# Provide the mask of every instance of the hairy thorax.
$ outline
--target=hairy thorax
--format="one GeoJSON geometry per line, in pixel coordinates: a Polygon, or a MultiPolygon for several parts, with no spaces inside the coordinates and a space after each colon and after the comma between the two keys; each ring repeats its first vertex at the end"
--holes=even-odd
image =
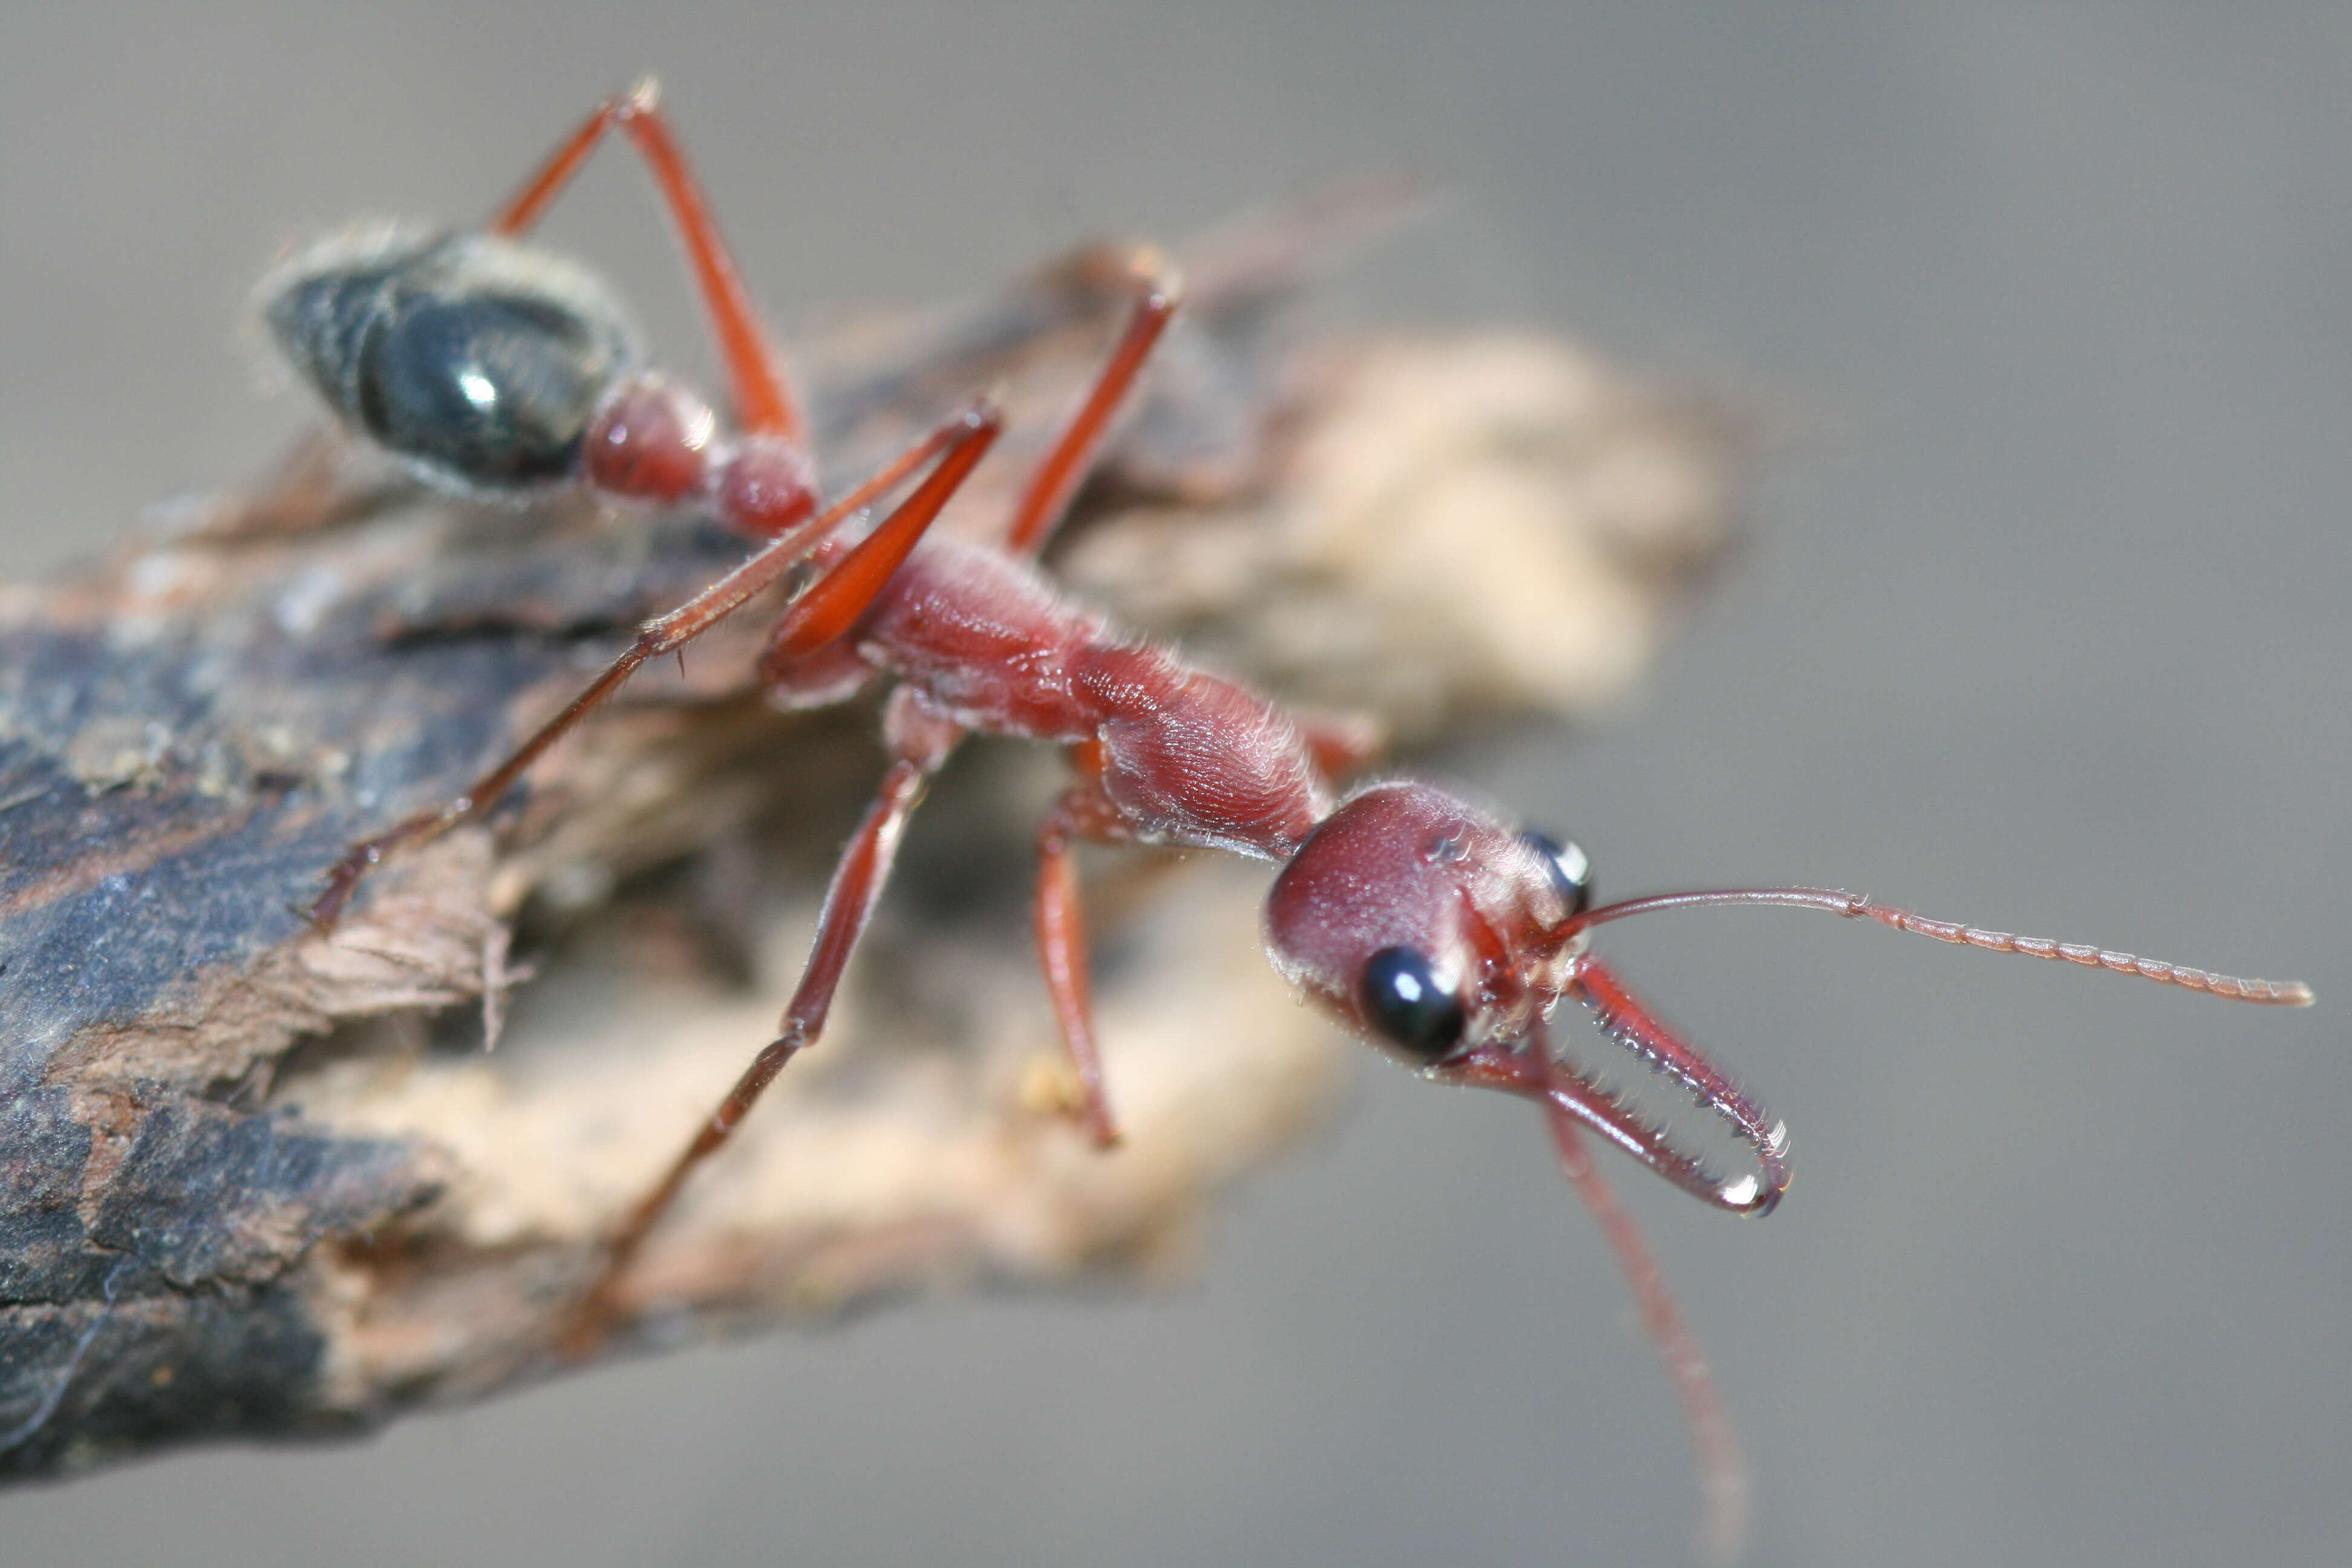
{"type": "Polygon", "coordinates": [[[1102,617],[1065,602],[1033,568],[997,552],[943,540],[919,549],[877,603],[856,639],[862,658],[915,686],[933,706],[973,731],[1073,743],[1097,742],[1102,793],[1138,840],[1229,849],[1266,858],[1286,858],[1330,805],[1325,784],[1295,724],[1255,692],[1194,668],[1156,644],[1111,637],[1102,617]]]}

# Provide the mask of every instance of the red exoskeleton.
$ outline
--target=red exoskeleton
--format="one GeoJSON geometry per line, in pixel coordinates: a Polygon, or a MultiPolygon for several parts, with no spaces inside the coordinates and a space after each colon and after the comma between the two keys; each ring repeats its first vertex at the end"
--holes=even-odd
{"type": "Polygon", "coordinates": [[[1388,779],[1342,793],[1334,779],[1364,759],[1345,728],[1311,724],[1058,596],[1034,565],[1179,304],[1179,283],[1149,252],[1134,256],[1134,307],[1089,391],[1049,445],[992,548],[924,535],[997,437],[997,416],[985,401],[951,419],[850,495],[820,508],[786,379],[647,89],[592,114],[482,236],[346,241],[304,256],[278,279],[268,314],[283,345],[346,425],[444,485],[493,492],[569,479],[621,498],[708,507],[767,542],[730,575],[658,622],[540,732],[460,796],[352,848],[311,912],[330,927],[373,865],[488,809],[549,744],[646,660],[676,650],[798,565],[815,573],[774,628],[759,675],[778,706],[835,704],[880,679],[896,683],[882,710],[890,765],[832,877],[808,962],[777,1033],[609,1238],[600,1270],[572,1320],[568,1349],[583,1352],[611,1328],[630,1260],[698,1166],[722,1146],[779,1071],[817,1039],[912,813],[946,758],[969,733],[1024,737],[1063,747],[1076,776],[1039,831],[1034,933],[1085,1131],[1107,1149],[1119,1135],[1093,1029],[1075,849],[1084,842],[1227,850],[1276,866],[1263,927],[1271,961],[1304,996],[1434,1081],[1507,1091],[1540,1105],[1561,1167],[1602,1225],[1675,1382],[1697,1445],[1713,1535],[1736,1535],[1745,1475],[1709,1373],[1643,1241],[1591,1161],[1589,1134],[1614,1146],[1705,1203],[1738,1214],[1769,1213],[1790,1183],[1785,1129],[1648,1007],[1592,947],[1597,927],[1643,912],[1719,903],[1803,907],[1973,946],[2095,966],[2239,1001],[2305,1005],[2309,991],[1924,919],[1844,892],[1793,888],[1673,894],[1595,906],[1591,863],[1582,852],[1422,783],[1388,779]],[[607,298],[580,273],[515,241],[610,126],[645,152],[680,231],[726,351],[740,434],[723,438],[709,408],[646,370],[607,298]],[[1633,1056],[1676,1079],[1749,1153],[1752,1169],[1727,1175],[1556,1052],[1547,1030],[1560,1002],[1572,1000],[1633,1056]],[[865,509],[920,473],[919,483],[881,522],[860,531],[865,509]]]}

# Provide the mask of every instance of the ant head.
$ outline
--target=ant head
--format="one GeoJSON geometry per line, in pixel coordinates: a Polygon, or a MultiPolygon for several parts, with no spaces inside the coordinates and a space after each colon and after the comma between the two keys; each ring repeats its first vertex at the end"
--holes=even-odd
{"type": "Polygon", "coordinates": [[[1786,1188],[1785,1132],[1704,1057],[1671,1032],[1589,948],[1589,927],[1636,906],[1591,909],[1591,866],[1580,849],[1517,827],[1426,784],[1393,781],[1360,791],[1320,824],[1277,879],[1265,908],[1265,936],[1276,967],[1346,1024],[1440,1080],[1501,1090],[1547,1105],[1566,1161],[1570,1154],[1569,1121],[1583,1124],[1701,1200],[1738,1212],[1765,1212],[1786,1188]],[[1675,1079],[1754,1152],[1757,1173],[1728,1180],[1601,1083],[1554,1058],[1546,1020],[1561,997],[1573,997],[1633,1057],[1675,1079]]]}
{"type": "Polygon", "coordinates": [[[1488,1042],[1522,1038],[1560,994],[1581,947],[1574,921],[1591,904],[1591,863],[1579,848],[1510,826],[1430,785],[1393,781],[1360,790],[1321,823],[1277,879],[1267,903],[1265,929],[1274,963],[1296,984],[1363,1035],[1425,1068],[1447,1063],[1488,1042]]]}

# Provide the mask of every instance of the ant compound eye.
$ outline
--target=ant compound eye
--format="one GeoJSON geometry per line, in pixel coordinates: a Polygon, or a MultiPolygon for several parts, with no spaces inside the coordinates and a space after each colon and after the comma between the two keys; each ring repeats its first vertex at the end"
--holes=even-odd
{"type": "Polygon", "coordinates": [[[1522,839],[1544,859],[1557,891],[1572,915],[1584,913],[1591,906],[1594,882],[1592,864],[1584,851],[1572,841],[1561,842],[1538,830],[1523,833],[1522,839]]]}
{"type": "Polygon", "coordinates": [[[1465,1017],[1460,998],[1439,982],[1426,955],[1412,948],[1396,945],[1375,953],[1366,963],[1362,983],[1366,1015],[1383,1038],[1421,1060],[1435,1064],[1452,1054],[1465,1032],[1465,1017]]]}

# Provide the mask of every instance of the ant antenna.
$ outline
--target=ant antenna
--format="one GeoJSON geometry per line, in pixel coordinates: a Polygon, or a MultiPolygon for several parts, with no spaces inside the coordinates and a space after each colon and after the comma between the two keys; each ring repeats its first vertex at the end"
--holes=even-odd
{"type": "Polygon", "coordinates": [[[2305,983],[2240,978],[2150,960],[2092,945],[2027,937],[1921,917],[1906,910],[1873,903],[1868,895],[1802,887],[1771,889],[1712,890],[1656,895],[1621,901],[1570,918],[1570,931],[1664,910],[1739,904],[1813,909],[1845,918],[1865,918],[1901,931],[1991,951],[2098,968],[2235,1001],[2296,1007],[2311,1005],[2316,998],[2305,983]]]}

